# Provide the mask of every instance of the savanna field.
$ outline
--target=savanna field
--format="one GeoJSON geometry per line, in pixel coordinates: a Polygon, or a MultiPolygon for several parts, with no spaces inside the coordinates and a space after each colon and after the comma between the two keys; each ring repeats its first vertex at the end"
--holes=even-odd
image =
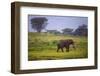
{"type": "Polygon", "coordinates": [[[87,58],[88,56],[88,51],[87,47],[88,49],[87,43],[88,45],[87,41],[87,37],[83,36],[79,36],[67,35],[59,34],[59,35],[47,33],[39,33],[29,32],[28,35],[28,59],[29,61],[36,60],[50,60],[65,59],[74,59],[83,58],[87,58]],[[59,40],[63,40],[65,39],[72,39],[75,43],[75,45],[76,49],[75,49],[70,46],[70,48],[69,52],[64,51],[66,50],[65,48],[63,53],[60,49],[58,53],[57,51],[57,42],[58,44],[59,40]]]}

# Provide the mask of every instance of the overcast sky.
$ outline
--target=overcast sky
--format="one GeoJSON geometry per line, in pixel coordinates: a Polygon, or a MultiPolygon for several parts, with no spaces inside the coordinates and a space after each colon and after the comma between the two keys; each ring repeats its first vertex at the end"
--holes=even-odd
{"type": "MultiPolygon", "coordinates": [[[[88,17],[81,17],[67,16],[43,16],[39,15],[41,16],[36,15],[38,16],[34,15],[29,15],[28,18],[28,31],[30,32],[34,32],[34,29],[32,29],[31,20],[32,18],[39,17],[44,17],[48,19],[48,23],[47,21],[48,25],[46,27],[47,30],[57,30],[61,32],[62,29],[67,28],[71,28],[75,30],[77,27],[83,24],[89,25],[88,24],[88,17]]],[[[43,31],[45,31],[44,29],[43,31]]]]}

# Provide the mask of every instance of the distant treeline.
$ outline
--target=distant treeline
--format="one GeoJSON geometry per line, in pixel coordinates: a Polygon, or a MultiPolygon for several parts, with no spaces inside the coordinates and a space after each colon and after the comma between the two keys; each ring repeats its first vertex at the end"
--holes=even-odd
{"type": "MultiPolygon", "coordinates": [[[[70,35],[74,35],[83,36],[87,36],[88,34],[88,30],[87,25],[83,24],[81,25],[77,28],[75,29],[69,28],[65,28],[61,30],[63,32],[61,32],[57,30],[46,30],[45,33],[59,34],[70,35]]],[[[44,17],[35,17],[37,18],[32,18],[31,20],[32,28],[37,32],[41,33],[41,31],[45,29],[48,23],[47,24],[48,19],[44,17]]],[[[67,26],[67,25],[66,24],[66,26],[67,26]]]]}
{"type": "Polygon", "coordinates": [[[57,30],[47,30],[48,33],[58,34],[71,35],[86,36],[87,36],[88,33],[87,30],[88,32],[87,25],[83,24],[81,25],[76,29],[68,28],[62,29],[62,32],[61,32],[57,30]]]}

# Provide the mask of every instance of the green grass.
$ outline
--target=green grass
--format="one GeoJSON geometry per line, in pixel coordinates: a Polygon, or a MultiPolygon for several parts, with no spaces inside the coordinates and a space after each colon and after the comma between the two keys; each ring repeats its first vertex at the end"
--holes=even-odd
{"type": "MultiPolygon", "coordinates": [[[[87,37],[74,36],[66,35],[56,35],[52,34],[40,33],[28,33],[28,60],[50,60],[65,59],[73,59],[82,58],[86,58],[88,57],[87,42],[87,37]],[[57,44],[59,40],[60,40],[63,39],[73,39],[75,43],[76,49],[74,49],[71,47],[69,52],[61,52],[61,50],[58,52],[56,52],[57,48],[57,44]]],[[[65,48],[64,50],[66,50],[65,48]]]]}

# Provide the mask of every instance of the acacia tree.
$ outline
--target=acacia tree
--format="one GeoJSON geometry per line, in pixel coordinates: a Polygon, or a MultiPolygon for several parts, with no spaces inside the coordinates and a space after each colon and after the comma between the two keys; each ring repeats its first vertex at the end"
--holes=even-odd
{"type": "Polygon", "coordinates": [[[74,33],[76,35],[83,36],[87,36],[88,32],[88,30],[87,25],[83,24],[77,28],[74,33]]]}
{"type": "Polygon", "coordinates": [[[74,29],[68,28],[66,28],[62,30],[63,32],[63,34],[71,34],[73,30],[74,29]]]}
{"type": "Polygon", "coordinates": [[[36,31],[40,33],[46,26],[47,24],[48,19],[44,17],[36,17],[31,19],[32,28],[36,31]]]}

